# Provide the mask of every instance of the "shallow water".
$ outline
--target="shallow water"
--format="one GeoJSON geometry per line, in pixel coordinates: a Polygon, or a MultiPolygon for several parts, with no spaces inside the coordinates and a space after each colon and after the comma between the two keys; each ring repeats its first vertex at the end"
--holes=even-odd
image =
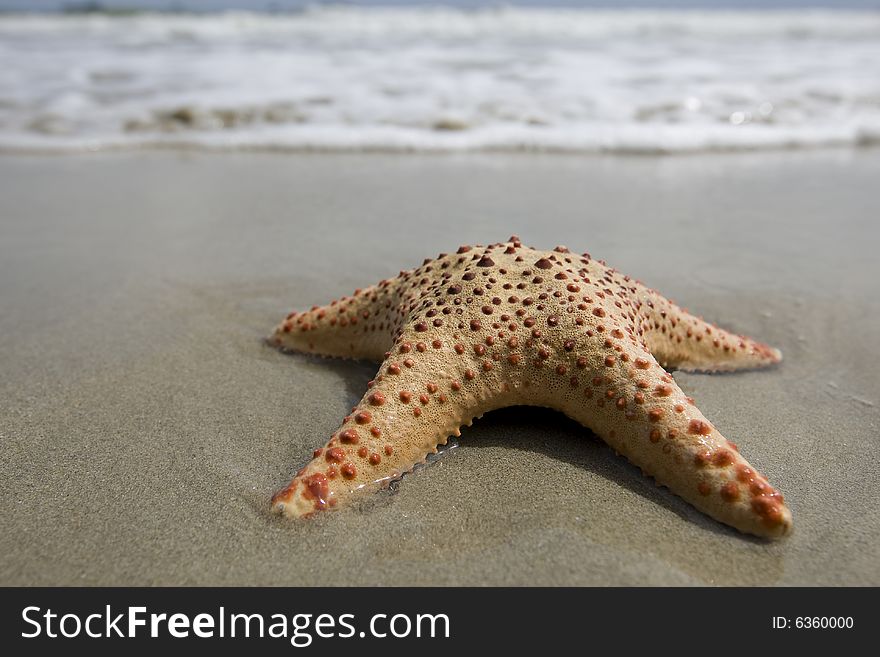
{"type": "Polygon", "coordinates": [[[880,13],[789,10],[731,12],[512,8],[471,11],[431,8],[314,8],[298,14],[276,16],[241,12],[199,15],[71,16],[0,16],[0,59],[14,64],[0,69],[0,149],[24,151],[84,150],[169,145],[206,149],[449,151],[512,150],[659,152],[859,146],[880,140],[880,13]]]}

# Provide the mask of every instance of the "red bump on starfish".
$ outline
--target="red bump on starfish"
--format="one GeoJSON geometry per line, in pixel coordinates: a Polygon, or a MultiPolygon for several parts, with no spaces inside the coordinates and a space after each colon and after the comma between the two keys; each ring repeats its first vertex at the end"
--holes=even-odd
{"type": "Polygon", "coordinates": [[[763,367],[781,361],[780,351],[708,324],[637,281],[619,275],[602,261],[572,256],[567,250],[536,251],[513,238],[506,243],[462,248],[326,306],[286,316],[268,341],[287,350],[384,362],[344,428],[273,499],[274,509],[292,517],[347,504],[355,496],[381,487],[421,462],[461,426],[491,409],[520,404],[555,408],[590,429],[648,474],[707,514],[742,531],[774,538],[789,533],[793,521],[784,500],[703,416],[663,367],[693,371],[719,371],[763,367]]]}

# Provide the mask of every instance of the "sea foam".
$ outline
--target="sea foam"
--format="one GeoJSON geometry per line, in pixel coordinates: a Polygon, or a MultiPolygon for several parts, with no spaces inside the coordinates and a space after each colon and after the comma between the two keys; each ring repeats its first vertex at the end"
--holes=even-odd
{"type": "Polygon", "coordinates": [[[0,21],[0,120],[0,150],[29,152],[154,147],[296,150],[645,152],[652,153],[863,145],[880,142],[880,14],[867,12],[767,12],[614,11],[510,8],[494,10],[321,8],[288,15],[233,13],[199,15],[151,14],[128,16],[5,15],[0,21]]]}

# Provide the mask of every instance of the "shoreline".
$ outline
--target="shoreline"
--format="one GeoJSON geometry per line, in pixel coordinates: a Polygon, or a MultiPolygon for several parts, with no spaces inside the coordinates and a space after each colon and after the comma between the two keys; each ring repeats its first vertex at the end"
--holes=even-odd
{"type": "Polygon", "coordinates": [[[820,144],[784,144],[761,146],[750,144],[673,149],[660,147],[632,147],[589,148],[517,145],[493,147],[427,147],[379,145],[375,146],[319,146],[275,144],[227,145],[180,141],[157,142],[138,144],[107,144],[92,148],[84,146],[30,147],[19,148],[0,145],[0,158],[27,157],[72,157],[114,155],[132,155],[158,153],[175,155],[198,154],[209,156],[260,155],[301,156],[324,156],[357,157],[361,156],[426,157],[547,157],[605,158],[609,157],[664,158],[791,153],[818,153],[850,151],[856,153],[880,150],[880,136],[867,135],[858,137],[853,141],[842,139],[820,144]]]}

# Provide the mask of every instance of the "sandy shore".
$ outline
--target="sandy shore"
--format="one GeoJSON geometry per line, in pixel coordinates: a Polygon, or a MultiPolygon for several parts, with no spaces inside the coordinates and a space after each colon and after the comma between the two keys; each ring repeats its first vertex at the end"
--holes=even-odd
{"type": "Polygon", "coordinates": [[[145,154],[0,158],[0,584],[722,584],[880,584],[880,451],[878,445],[880,378],[879,152],[869,151],[646,158],[507,156],[434,157],[145,154]],[[717,376],[675,374],[712,421],[784,492],[795,517],[795,534],[779,544],[750,539],[710,520],[646,478],[586,431],[554,413],[520,409],[490,414],[463,433],[456,448],[360,507],[296,524],[269,515],[269,499],[325,440],[364,390],[374,366],[282,355],[260,342],[284,312],[333,299],[465,242],[498,241],[513,233],[538,246],[585,250],[662,291],[714,322],[781,347],[787,360],[773,371],[717,376]]]}

